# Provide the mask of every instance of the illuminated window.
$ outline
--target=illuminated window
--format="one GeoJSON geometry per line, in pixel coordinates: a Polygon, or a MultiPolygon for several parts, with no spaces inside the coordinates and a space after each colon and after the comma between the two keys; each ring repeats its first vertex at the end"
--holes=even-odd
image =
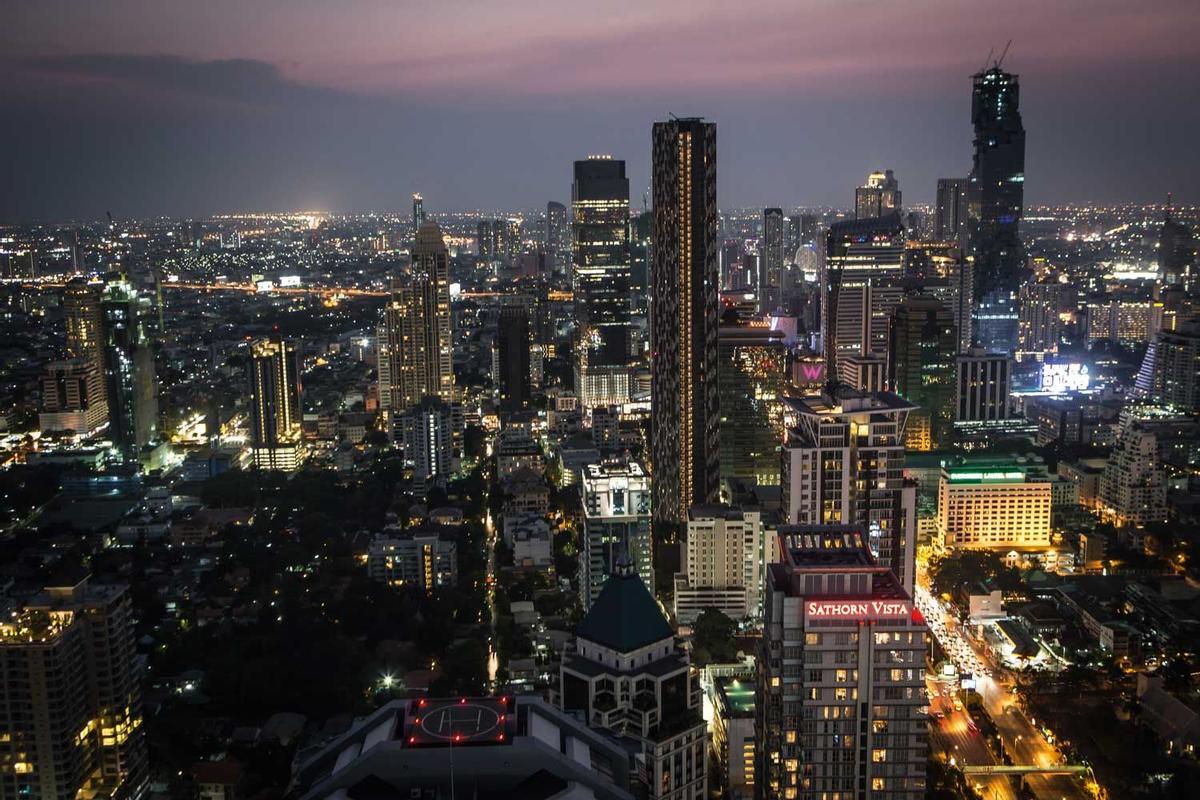
{"type": "Polygon", "coordinates": [[[887,749],[874,749],[872,752],[872,761],[876,763],[882,763],[887,761],[887,749]]]}

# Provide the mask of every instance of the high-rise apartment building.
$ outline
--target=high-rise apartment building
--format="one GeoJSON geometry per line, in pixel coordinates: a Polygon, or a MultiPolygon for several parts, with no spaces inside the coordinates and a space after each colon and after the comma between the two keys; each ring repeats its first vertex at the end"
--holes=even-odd
{"type": "Polygon", "coordinates": [[[653,169],[654,221],[651,364],[652,374],[652,466],[655,519],[677,523],[685,522],[689,506],[717,501],[719,488],[719,421],[717,367],[717,341],[719,280],[717,265],[716,125],[693,117],[653,124],[653,169]]]}
{"type": "Polygon", "coordinates": [[[1012,384],[1012,361],[1006,354],[988,353],[983,348],[974,348],[957,357],[957,400],[955,421],[973,423],[1006,420],[1009,416],[1009,400],[1012,384]]]}
{"type": "Polygon", "coordinates": [[[598,156],[575,162],[572,196],[573,280],[577,316],[576,363],[576,390],[585,411],[596,406],[625,403],[630,399],[631,323],[629,217],[629,186],[624,161],[598,156]]]}
{"type": "Polygon", "coordinates": [[[818,234],[818,218],[811,214],[790,215],[787,219],[787,234],[785,248],[785,257],[790,260],[795,254],[798,248],[803,245],[816,246],[818,234]]]}
{"type": "Polygon", "coordinates": [[[531,370],[531,349],[533,343],[531,339],[528,308],[524,304],[512,303],[500,307],[496,344],[497,354],[499,407],[502,412],[511,413],[528,408],[532,395],[531,370]]]}
{"type": "Polygon", "coordinates": [[[652,556],[650,480],[638,462],[630,460],[610,460],[597,464],[590,464],[584,468],[581,480],[584,524],[580,539],[579,574],[580,599],[584,610],[589,609],[599,594],[622,554],[626,554],[649,591],[654,592],[654,572],[652,556]]]}
{"type": "Polygon", "coordinates": [[[1167,492],[1169,479],[1190,474],[1194,468],[1200,448],[1200,429],[1191,413],[1167,406],[1141,405],[1130,404],[1123,409],[1120,416],[1116,441],[1100,480],[1099,489],[1100,513],[1102,518],[1118,526],[1142,526],[1152,522],[1161,522],[1167,520],[1167,492]]]}
{"type": "Polygon", "coordinates": [[[928,628],[902,581],[870,554],[866,530],[852,526],[798,526],[779,530],[776,555],[765,577],[764,627],[756,685],[756,797],[819,800],[830,798],[882,798],[910,800],[924,799],[929,737],[924,707],[928,703],[924,680],[928,628]]]}
{"type": "Polygon", "coordinates": [[[103,318],[100,303],[100,285],[88,283],[82,276],[70,280],[63,291],[62,302],[66,328],[66,343],[68,354],[71,358],[82,358],[94,363],[103,376],[105,368],[103,318]]]}
{"type": "Polygon", "coordinates": [[[544,244],[546,252],[551,256],[555,270],[566,270],[571,262],[571,224],[566,206],[556,201],[551,201],[547,204],[545,237],[544,244]]]}
{"type": "Polygon", "coordinates": [[[144,795],[148,774],[141,701],[134,646],[134,619],[126,587],[90,584],[86,575],[51,585],[26,605],[0,621],[0,684],[6,701],[0,704],[0,759],[7,767],[0,775],[0,797],[39,800],[75,800],[86,796],[127,800],[144,795]]]}
{"type": "Polygon", "coordinates": [[[410,277],[394,279],[390,297],[384,309],[383,320],[378,331],[378,363],[380,407],[393,414],[398,414],[420,402],[425,396],[435,396],[449,402],[454,399],[449,281],[449,257],[439,226],[427,221],[418,232],[413,252],[413,273],[410,277]]]}
{"type": "Polygon", "coordinates": [[[946,242],[950,241],[959,242],[964,240],[967,229],[967,194],[968,178],[940,178],[937,183],[934,235],[934,240],[946,242]]]}
{"type": "Polygon", "coordinates": [[[815,525],[859,525],[867,532],[872,549],[883,566],[891,568],[907,591],[913,584],[915,550],[916,490],[903,478],[905,427],[915,406],[892,392],[860,392],[839,386],[836,397],[829,394],[788,399],[787,404],[797,423],[789,432],[782,459],[782,507],[788,524],[815,525]]]}
{"type": "Polygon", "coordinates": [[[976,265],[976,300],[995,292],[1016,293],[1024,265],[1024,248],[1019,236],[1019,225],[1022,217],[1025,156],[1025,133],[1019,107],[1019,83],[1017,75],[1003,71],[998,64],[973,76],[972,107],[972,122],[974,129],[974,148],[973,167],[969,179],[970,246],[976,265]]]}
{"type": "Polygon", "coordinates": [[[714,609],[735,620],[758,619],[761,615],[762,572],[766,559],[766,545],[764,528],[760,512],[735,509],[719,506],[695,506],[689,510],[682,560],[683,571],[674,576],[674,615],[679,624],[689,624],[695,621],[705,609],[714,609]]]}
{"type": "Polygon", "coordinates": [[[789,261],[792,254],[785,254],[784,219],[782,208],[766,208],[763,213],[763,229],[762,246],[759,253],[760,265],[757,290],[759,303],[759,311],[761,315],[773,314],[779,311],[781,304],[785,259],[789,261]]]}
{"type": "Polygon", "coordinates": [[[418,492],[426,492],[435,486],[444,488],[452,472],[453,464],[453,442],[456,429],[454,407],[449,403],[434,396],[427,396],[416,405],[403,412],[399,418],[399,432],[406,463],[413,468],[413,481],[418,492]]]}
{"type": "Polygon", "coordinates": [[[1135,385],[1136,394],[1156,402],[1167,404],[1189,411],[1200,411],[1200,320],[1189,320],[1179,326],[1178,330],[1163,330],[1157,333],[1149,346],[1135,385]]]}
{"type": "Polygon", "coordinates": [[[743,481],[751,485],[779,486],[779,451],[784,432],[782,398],[790,383],[786,338],[783,331],[772,329],[761,321],[737,325],[725,324],[718,328],[718,369],[720,424],[720,474],[723,479],[743,481]]]}
{"type": "Polygon", "coordinates": [[[840,358],[838,362],[838,378],[842,383],[855,390],[870,392],[883,391],[887,389],[888,380],[887,375],[887,359],[885,354],[871,354],[867,355],[850,355],[840,358]]]}
{"type": "Polygon", "coordinates": [[[973,287],[974,275],[972,263],[963,257],[962,250],[958,244],[938,241],[915,242],[909,241],[907,248],[906,274],[918,283],[922,293],[938,299],[952,312],[959,337],[957,352],[964,352],[971,346],[973,335],[973,287]]]}
{"type": "Polygon", "coordinates": [[[481,220],[477,225],[477,251],[481,261],[492,262],[513,262],[521,254],[522,240],[521,222],[517,219],[493,219],[481,220]]]}
{"type": "Polygon", "coordinates": [[[111,438],[126,460],[137,460],[144,448],[158,440],[158,399],[154,352],[147,331],[152,321],[152,306],[148,299],[142,296],[123,277],[107,281],[100,302],[102,322],[103,357],[111,438]]]}
{"type": "Polygon", "coordinates": [[[253,463],[257,469],[292,471],[298,468],[303,460],[304,448],[302,440],[300,395],[301,391],[299,366],[295,344],[276,338],[255,341],[251,346],[251,384],[250,389],[251,443],[253,463]]]}
{"type": "Polygon", "coordinates": [[[898,215],[893,213],[886,216],[839,222],[831,226],[827,234],[826,258],[822,275],[822,329],[829,371],[836,375],[838,357],[887,352],[889,317],[904,295],[903,281],[905,266],[905,231],[898,215]]]}
{"type": "Polygon", "coordinates": [[[1000,550],[1004,551],[1046,548],[1050,542],[1053,482],[1044,465],[1013,457],[969,457],[943,463],[938,490],[938,533],[945,547],[1000,550]]]}
{"type": "Polygon", "coordinates": [[[622,560],[577,628],[575,640],[563,654],[558,685],[553,692],[554,703],[565,711],[580,713],[591,727],[602,729],[625,741],[647,778],[648,798],[655,800],[704,800],[707,796],[707,725],[701,714],[702,694],[686,650],[676,642],[674,633],[653,597],[627,560],[622,560]]]}
{"type": "Polygon", "coordinates": [[[1069,285],[1058,281],[1037,281],[1022,284],[1019,290],[1018,317],[1018,345],[1016,356],[1019,360],[1032,359],[1040,361],[1047,355],[1057,354],[1062,339],[1063,327],[1061,316],[1066,307],[1067,299],[1073,292],[1069,285]]]}
{"type": "Polygon", "coordinates": [[[41,377],[41,411],[39,415],[39,429],[45,431],[73,431],[82,436],[87,436],[103,427],[108,421],[108,413],[103,376],[96,364],[86,358],[80,357],[64,361],[54,362],[47,365],[41,377]]]}
{"type": "Polygon", "coordinates": [[[902,205],[901,192],[892,170],[871,172],[865,184],[856,189],[855,197],[856,219],[876,218],[899,212],[902,205]]]}
{"type": "Polygon", "coordinates": [[[905,443],[909,450],[924,451],[948,447],[952,442],[955,401],[956,356],[958,341],[953,315],[938,299],[917,294],[907,298],[899,304],[893,314],[888,354],[889,388],[919,407],[909,415],[905,443]]]}

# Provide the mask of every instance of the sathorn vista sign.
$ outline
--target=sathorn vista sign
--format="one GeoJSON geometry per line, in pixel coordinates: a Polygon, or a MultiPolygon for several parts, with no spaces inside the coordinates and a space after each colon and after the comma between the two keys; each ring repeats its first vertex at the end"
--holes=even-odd
{"type": "Polygon", "coordinates": [[[852,601],[848,600],[829,600],[825,601],[805,601],[805,615],[807,619],[845,619],[850,620],[906,618],[911,615],[911,604],[906,601],[880,600],[852,601]]]}

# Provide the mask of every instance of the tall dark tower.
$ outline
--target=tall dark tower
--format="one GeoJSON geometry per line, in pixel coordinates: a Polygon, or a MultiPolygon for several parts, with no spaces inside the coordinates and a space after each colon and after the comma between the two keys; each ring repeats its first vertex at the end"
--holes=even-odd
{"type": "Polygon", "coordinates": [[[625,161],[594,156],[575,163],[572,189],[574,285],[578,318],[578,340],[576,346],[576,391],[584,408],[627,402],[630,396],[631,314],[629,224],[629,184],[625,172],[625,161]]]}
{"type": "Polygon", "coordinates": [[[529,313],[526,306],[518,304],[503,305],[500,310],[497,340],[498,383],[501,411],[508,413],[519,411],[528,407],[531,398],[530,355],[530,346],[532,342],[530,335],[529,313]]]}
{"type": "Polygon", "coordinates": [[[1160,231],[1158,254],[1158,264],[1162,282],[1168,285],[1179,285],[1190,290],[1193,280],[1192,275],[1197,257],[1197,242],[1192,230],[1187,226],[1173,219],[1172,197],[1168,195],[1162,227],[1160,231]]]}
{"type": "Polygon", "coordinates": [[[1019,108],[1019,84],[1017,75],[1003,71],[998,62],[990,68],[973,76],[972,119],[974,130],[974,159],[968,187],[971,234],[970,243],[976,266],[975,294],[978,300],[995,291],[1016,292],[1024,264],[1024,249],[1019,236],[1019,224],[1022,217],[1025,155],[1025,133],[1019,108]]]}
{"type": "Polygon", "coordinates": [[[423,204],[423,196],[419,193],[413,193],[412,198],[413,203],[412,216],[412,230],[414,237],[426,220],[423,204]]]}
{"type": "Polygon", "coordinates": [[[653,125],[653,184],[654,216],[652,314],[652,459],[655,520],[678,523],[686,520],[689,505],[715,502],[719,497],[717,344],[719,275],[717,254],[716,125],[698,118],[674,119],[653,125]]]}

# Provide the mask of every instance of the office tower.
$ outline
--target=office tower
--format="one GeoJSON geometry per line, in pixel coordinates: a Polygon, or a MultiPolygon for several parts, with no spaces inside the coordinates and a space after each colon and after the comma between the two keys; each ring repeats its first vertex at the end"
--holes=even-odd
{"type": "Polygon", "coordinates": [[[739,510],[722,506],[695,506],[689,509],[683,555],[683,572],[674,575],[674,615],[680,625],[693,623],[705,609],[714,609],[737,621],[761,618],[762,570],[766,561],[764,530],[760,512],[739,510]]]}
{"type": "Polygon", "coordinates": [[[1009,419],[1009,400],[1012,384],[1011,360],[1006,354],[988,353],[982,348],[972,348],[957,358],[957,404],[955,418],[957,422],[988,422],[1009,419]]]}
{"type": "Polygon", "coordinates": [[[1044,548],[1050,545],[1052,501],[1052,479],[1042,463],[1011,456],[957,458],[943,463],[938,487],[938,534],[946,548],[963,548],[1001,550],[1044,548]]]}
{"type": "Polygon", "coordinates": [[[413,480],[417,492],[426,492],[435,486],[444,488],[452,472],[453,462],[453,442],[455,427],[454,409],[451,404],[435,396],[426,396],[415,406],[408,409],[400,415],[399,427],[405,462],[413,468],[413,480]]]}
{"type": "Polygon", "coordinates": [[[785,256],[790,259],[799,247],[805,245],[813,245],[817,244],[818,221],[815,215],[808,214],[792,215],[787,218],[787,240],[785,250],[785,256]]]}
{"type": "Polygon", "coordinates": [[[575,162],[572,196],[575,307],[577,315],[576,364],[576,392],[585,411],[598,405],[621,404],[630,399],[631,323],[629,221],[629,188],[624,162],[602,156],[575,162]]]}
{"type": "Polygon", "coordinates": [[[1180,325],[1179,330],[1163,330],[1158,332],[1148,349],[1135,385],[1135,393],[1142,397],[1190,411],[1200,410],[1200,320],[1190,320],[1180,325]]]}
{"type": "Polygon", "coordinates": [[[829,373],[837,375],[837,360],[843,356],[886,352],[891,313],[904,296],[903,280],[905,268],[905,231],[896,213],[887,216],[834,223],[827,232],[827,255],[822,275],[822,331],[829,373]]]}
{"type": "Polygon", "coordinates": [[[300,379],[299,366],[295,344],[275,338],[255,341],[251,346],[251,379],[250,396],[252,456],[256,469],[293,471],[302,464],[304,452],[301,432],[300,379]]]}
{"type": "Polygon", "coordinates": [[[532,394],[530,361],[531,357],[531,343],[528,308],[518,303],[501,306],[497,334],[498,380],[499,406],[502,412],[509,414],[528,408],[532,394]]]}
{"type": "Polygon", "coordinates": [[[631,290],[633,298],[633,309],[635,313],[646,314],[649,309],[652,265],[653,213],[645,210],[631,221],[630,243],[631,261],[631,290]]]}
{"type": "Polygon", "coordinates": [[[903,476],[905,428],[909,415],[917,407],[891,392],[866,393],[840,387],[836,398],[828,394],[788,399],[789,413],[794,414],[798,425],[789,431],[782,459],[782,506],[787,522],[805,525],[860,525],[870,537],[870,544],[881,565],[891,568],[906,589],[912,586],[914,574],[916,501],[915,486],[905,483],[903,476]]]}
{"type": "Polygon", "coordinates": [[[423,204],[423,196],[419,193],[413,193],[412,198],[412,233],[415,236],[426,220],[423,204]]]}
{"type": "Polygon", "coordinates": [[[614,572],[619,557],[626,553],[649,592],[654,592],[654,573],[652,557],[650,480],[638,462],[630,460],[619,459],[586,465],[581,478],[584,518],[584,525],[580,539],[579,572],[580,601],[585,611],[591,608],[608,578],[614,572]]]}
{"type": "MultiPolygon", "coordinates": [[[[778,208],[766,208],[763,213],[763,230],[762,247],[759,254],[760,264],[758,287],[759,313],[763,315],[774,314],[780,310],[782,299],[782,289],[785,260],[784,239],[784,219],[782,210],[778,208]]],[[[788,254],[789,261],[792,254],[788,254]]]]}
{"type": "Polygon", "coordinates": [[[903,300],[893,313],[888,354],[888,372],[890,389],[917,406],[918,410],[909,415],[905,443],[909,450],[924,451],[948,447],[952,441],[955,400],[956,357],[958,338],[951,312],[939,301],[931,296],[915,295],[903,300]]]}
{"type": "Polygon", "coordinates": [[[1189,227],[1171,218],[1173,211],[1170,194],[1168,199],[1160,232],[1157,257],[1160,278],[1165,285],[1180,285],[1190,289],[1194,281],[1193,273],[1196,265],[1198,250],[1198,243],[1194,233],[1189,227]]]}
{"type": "Polygon", "coordinates": [[[958,352],[964,352],[971,346],[973,329],[973,265],[963,257],[962,250],[958,244],[938,241],[918,242],[909,241],[906,251],[908,262],[906,271],[910,279],[919,285],[923,293],[938,299],[952,312],[959,335],[958,352]]]}
{"type": "Polygon", "coordinates": [[[845,356],[838,361],[838,378],[842,383],[855,390],[869,392],[884,391],[887,387],[887,359],[885,354],[872,354],[845,356]]]}
{"type": "Polygon", "coordinates": [[[892,170],[872,172],[863,186],[857,188],[855,194],[856,219],[876,218],[899,212],[902,205],[900,191],[892,170]]]}
{"type": "Polygon", "coordinates": [[[934,240],[945,242],[951,241],[958,242],[964,241],[967,230],[967,196],[968,178],[943,178],[938,180],[937,187],[934,233],[934,240]]]}
{"type": "Polygon", "coordinates": [[[1019,226],[1023,211],[1023,194],[1025,155],[1025,134],[1019,108],[1019,84],[1017,75],[1003,71],[998,64],[973,76],[972,119],[974,130],[973,168],[968,180],[968,201],[971,251],[976,263],[976,301],[996,293],[1015,293],[1024,267],[1024,248],[1019,236],[1019,226]]]}
{"type": "Polygon", "coordinates": [[[579,713],[589,724],[624,740],[636,760],[644,765],[649,798],[656,800],[704,800],[707,796],[707,725],[701,714],[701,691],[690,664],[688,651],[676,642],[674,633],[650,592],[626,559],[621,561],[576,629],[576,640],[563,652],[558,685],[553,693],[554,702],[565,711],[579,713]]]}
{"type": "Polygon", "coordinates": [[[556,201],[550,201],[547,205],[545,239],[544,244],[546,252],[552,257],[554,271],[564,270],[569,266],[571,259],[571,226],[566,206],[556,201]]]}
{"type": "Polygon", "coordinates": [[[1067,284],[1056,281],[1040,281],[1021,284],[1019,291],[1018,318],[1018,349],[1016,354],[1018,361],[1030,358],[1040,361],[1047,355],[1057,354],[1061,341],[1063,328],[1061,317],[1070,288],[1067,284]]]}
{"type": "Polygon", "coordinates": [[[82,436],[90,435],[108,423],[108,410],[103,376],[95,363],[83,357],[48,364],[41,377],[41,411],[39,415],[39,429],[45,431],[73,431],[82,436]]]}
{"type": "Polygon", "coordinates": [[[784,434],[782,397],[789,386],[788,351],[783,331],[770,329],[764,323],[752,322],[747,324],[722,324],[718,333],[718,385],[720,417],[720,474],[722,479],[745,482],[750,485],[779,486],[779,446],[784,434]]]}
{"type": "Polygon", "coordinates": [[[134,622],[129,595],[124,586],[90,584],[86,574],[53,584],[0,622],[0,681],[6,701],[0,705],[0,757],[7,766],[0,781],[0,797],[46,800],[73,800],[87,796],[130,800],[144,795],[148,771],[134,639],[134,622]]]}
{"type": "Polygon", "coordinates": [[[100,303],[100,286],[91,284],[81,277],[70,279],[63,292],[62,303],[66,328],[66,343],[68,354],[71,358],[82,358],[94,363],[100,372],[104,373],[104,344],[103,321],[100,303]]]}
{"type": "Polygon", "coordinates": [[[929,631],[902,580],[871,556],[863,529],[853,526],[804,526],[779,530],[777,561],[767,567],[763,633],[756,690],[756,776],[759,797],[816,800],[833,797],[920,800],[925,797],[928,741],[924,660],[929,631]]]}
{"type": "Polygon", "coordinates": [[[717,370],[718,291],[716,232],[716,125],[692,117],[653,124],[653,181],[654,207],[652,367],[652,466],[655,519],[682,524],[691,505],[712,503],[719,497],[719,420],[717,370]]]}
{"type": "Polygon", "coordinates": [[[384,309],[383,321],[378,332],[379,391],[381,409],[397,414],[417,404],[426,396],[436,396],[450,403],[454,398],[454,387],[448,266],[449,258],[440,228],[434,222],[426,222],[418,232],[413,252],[412,275],[408,280],[394,279],[390,298],[384,309]]]}
{"type": "Polygon", "coordinates": [[[158,404],[154,354],[146,330],[151,318],[151,304],[122,277],[115,277],[106,283],[101,301],[103,354],[111,439],[126,460],[136,460],[143,449],[158,439],[158,404]]]}
{"type": "Polygon", "coordinates": [[[634,800],[639,782],[639,767],[620,742],[590,729],[588,720],[564,713],[533,694],[509,697],[404,699],[392,701],[353,723],[349,730],[321,746],[299,751],[292,781],[296,800],[320,800],[331,797],[353,797],[372,785],[398,798],[426,800],[453,798],[594,798],[598,800],[634,800]]]}

